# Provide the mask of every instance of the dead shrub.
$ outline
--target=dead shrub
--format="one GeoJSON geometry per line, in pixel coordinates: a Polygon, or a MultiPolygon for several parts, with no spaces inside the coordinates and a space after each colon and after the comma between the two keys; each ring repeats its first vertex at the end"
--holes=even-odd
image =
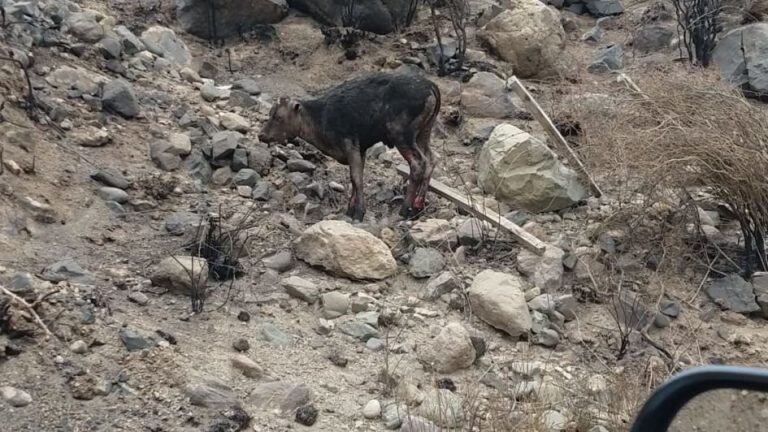
{"type": "Polygon", "coordinates": [[[742,17],[742,24],[746,25],[747,24],[755,23],[764,21],[768,14],[768,1],[764,0],[749,0],[745,6],[742,17]]]}
{"type": "Polygon", "coordinates": [[[637,83],[644,95],[632,94],[615,100],[615,115],[605,116],[586,113],[580,120],[585,132],[582,148],[594,169],[609,174],[620,187],[625,207],[623,216],[616,218],[629,225],[661,228],[658,233],[663,237],[682,225],[676,218],[680,206],[693,202],[691,191],[705,192],[727,207],[739,224],[744,237],[745,273],[751,273],[753,259],[762,270],[767,267],[763,237],[768,219],[768,184],[765,177],[768,170],[768,113],[763,107],[743,98],[741,94],[710,72],[682,67],[665,73],[650,73],[637,83]],[[650,217],[656,218],[652,224],[648,224],[650,217]]]}

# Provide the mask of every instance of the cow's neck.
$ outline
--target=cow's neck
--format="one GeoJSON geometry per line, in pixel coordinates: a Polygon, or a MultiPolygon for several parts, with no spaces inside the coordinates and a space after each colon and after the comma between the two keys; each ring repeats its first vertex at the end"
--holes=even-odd
{"type": "Polygon", "coordinates": [[[303,110],[299,131],[299,137],[312,144],[317,147],[322,147],[324,141],[322,138],[321,131],[319,131],[317,125],[321,125],[322,110],[322,106],[314,100],[307,100],[301,102],[303,110]]]}

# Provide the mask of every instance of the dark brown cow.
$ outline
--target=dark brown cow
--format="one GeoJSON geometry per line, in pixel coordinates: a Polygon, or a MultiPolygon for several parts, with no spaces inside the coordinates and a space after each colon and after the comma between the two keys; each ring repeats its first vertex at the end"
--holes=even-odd
{"type": "Polygon", "coordinates": [[[318,98],[307,100],[279,99],[272,109],[269,120],[258,137],[265,142],[284,141],[300,137],[339,162],[350,166],[352,193],[347,215],[355,220],[361,221],[365,213],[363,190],[363,176],[366,150],[380,141],[390,148],[396,147],[411,167],[405,200],[401,212],[402,217],[414,217],[423,210],[427,190],[434,166],[433,156],[430,147],[431,132],[440,108],[441,98],[439,90],[435,84],[425,78],[401,74],[373,73],[344,83],[329,90],[318,98]]]}

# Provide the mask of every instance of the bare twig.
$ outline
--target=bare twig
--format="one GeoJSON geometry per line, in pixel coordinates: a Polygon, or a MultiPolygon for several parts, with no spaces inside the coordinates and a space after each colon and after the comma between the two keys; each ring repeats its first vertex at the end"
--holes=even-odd
{"type": "Polygon", "coordinates": [[[48,337],[53,336],[53,334],[31,305],[24,300],[20,297],[16,295],[2,286],[0,286],[0,291],[1,291],[8,296],[15,302],[19,305],[25,308],[32,316],[36,322],[45,332],[48,337]]]}

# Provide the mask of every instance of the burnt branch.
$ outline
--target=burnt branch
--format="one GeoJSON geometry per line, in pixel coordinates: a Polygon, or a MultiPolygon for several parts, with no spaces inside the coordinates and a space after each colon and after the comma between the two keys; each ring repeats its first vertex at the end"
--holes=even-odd
{"type": "Polygon", "coordinates": [[[708,67],[711,60],[712,52],[715,46],[716,37],[719,30],[719,17],[722,10],[722,0],[672,0],[675,11],[678,30],[682,40],[682,48],[685,48],[689,62],[704,67],[708,67]]]}

